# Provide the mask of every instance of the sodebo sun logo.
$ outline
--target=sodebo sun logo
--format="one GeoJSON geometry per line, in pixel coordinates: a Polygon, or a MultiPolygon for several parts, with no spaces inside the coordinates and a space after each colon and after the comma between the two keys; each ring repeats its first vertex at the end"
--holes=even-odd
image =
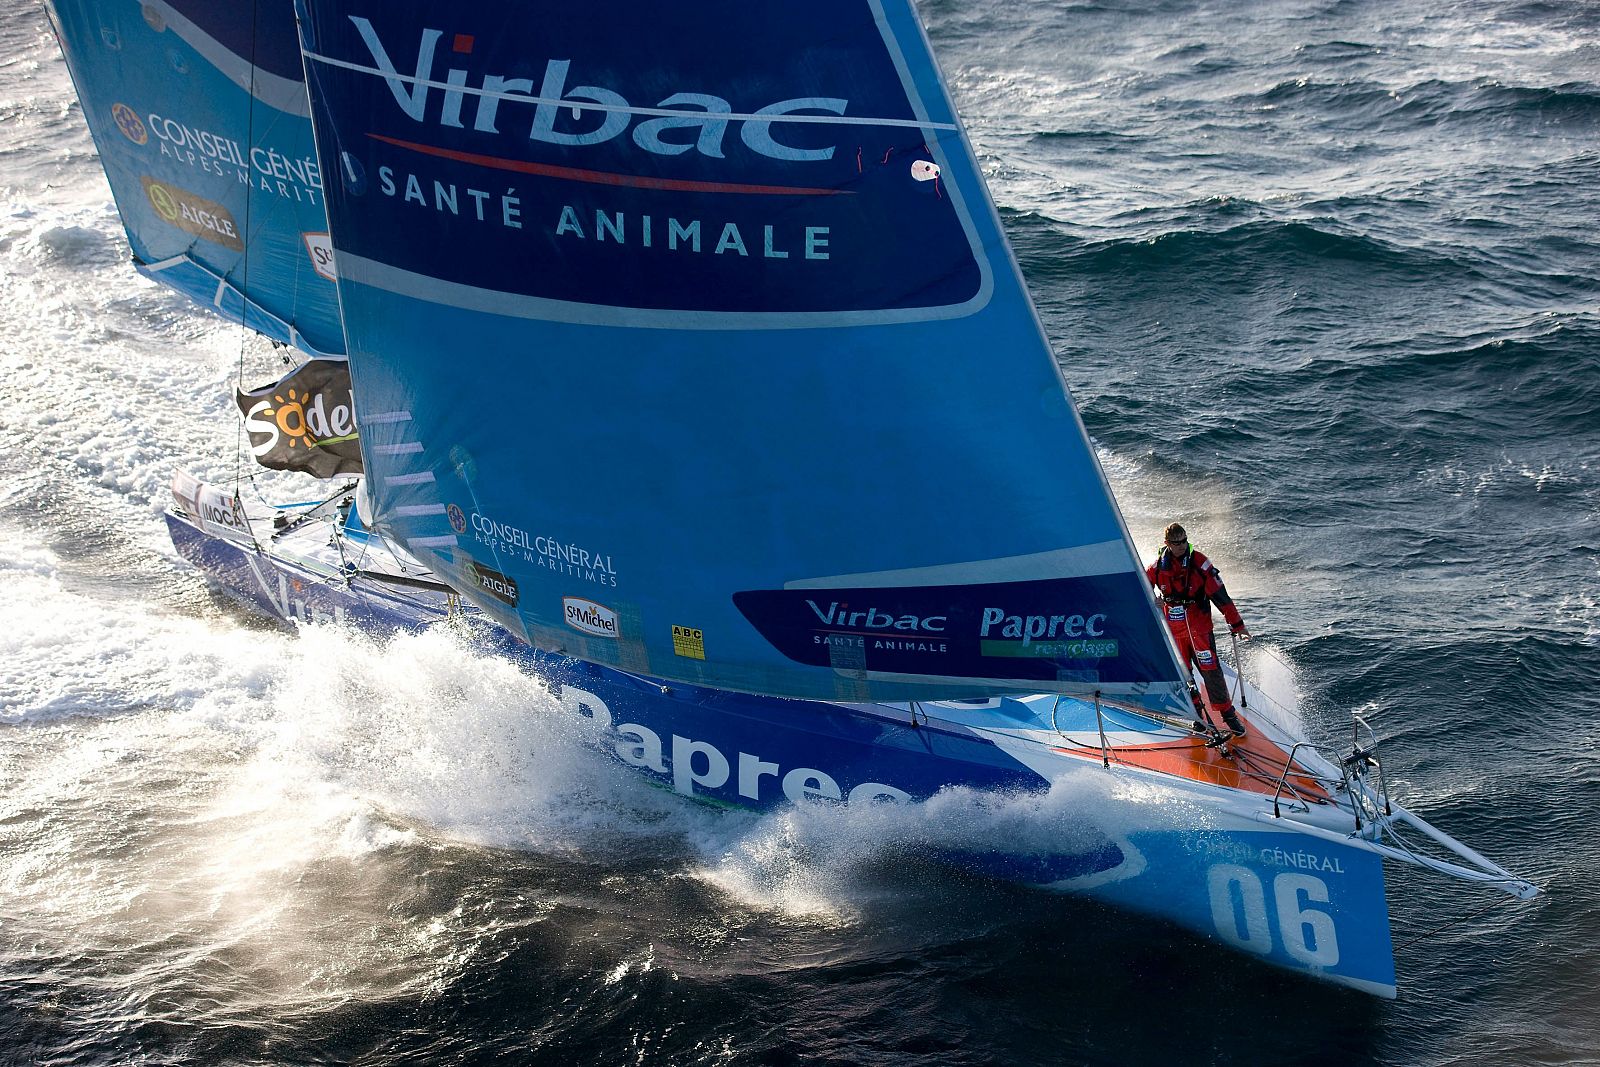
{"type": "Polygon", "coordinates": [[[617,638],[619,631],[618,615],[613,610],[602,605],[580,597],[563,597],[563,613],[566,624],[582,632],[602,637],[617,638]]]}
{"type": "Polygon", "coordinates": [[[247,391],[236,391],[236,400],[245,422],[252,454],[261,465],[276,469],[303,470],[322,478],[363,472],[358,429],[355,423],[348,366],[342,359],[311,359],[277,382],[247,391]]]}
{"type": "Polygon", "coordinates": [[[348,405],[336,403],[329,405],[321,392],[314,394],[291,387],[273,395],[271,401],[263,400],[251,407],[246,416],[246,429],[254,434],[264,435],[264,439],[252,444],[252,453],[258,458],[279,447],[281,437],[287,440],[288,448],[314,448],[329,440],[349,440],[356,436],[353,413],[348,405]]]}
{"type": "Polygon", "coordinates": [[[774,120],[805,111],[844,115],[849,100],[835,97],[796,97],[761,106],[740,121],[730,118],[741,110],[722,97],[700,92],[673,92],[652,106],[636,109],[615,89],[594,85],[566,86],[572,60],[548,59],[537,90],[532,80],[469,70],[467,62],[477,38],[460,32],[449,36],[451,54],[464,65],[435,72],[435,57],[445,31],[423,27],[416,49],[413,74],[402,74],[369,19],[349,16],[370,56],[376,73],[381,75],[402,112],[412,120],[499,134],[500,106],[520,104],[519,95],[537,100],[526,137],[552,144],[577,146],[607,143],[628,130],[640,109],[652,115],[631,128],[634,145],[653,154],[675,156],[694,150],[711,158],[724,158],[724,137],[731,126],[737,125],[743,145],[762,156],[787,161],[819,161],[831,159],[836,148],[801,148],[779,142],[773,134],[774,120]],[[428,107],[436,86],[441,86],[439,108],[430,116],[428,107]],[[558,118],[568,127],[584,125],[583,129],[557,130],[558,118]],[[683,131],[698,127],[691,143],[683,131]],[[675,132],[672,141],[662,138],[669,131],[675,132]]]}

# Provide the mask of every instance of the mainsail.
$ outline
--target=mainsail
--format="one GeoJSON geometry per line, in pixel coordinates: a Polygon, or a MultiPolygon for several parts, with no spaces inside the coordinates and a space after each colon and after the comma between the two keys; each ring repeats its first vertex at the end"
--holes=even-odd
{"type": "Polygon", "coordinates": [[[328,206],[376,525],[532,643],[648,675],[758,693],[829,699],[931,699],[1016,689],[1177,697],[1181,680],[1132,547],[1040,327],[919,24],[908,0],[821,0],[799,5],[704,3],[662,12],[658,4],[556,5],[503,1],[445,8],[417,0],[304,0],[301,35],[328,206]]]}
{"type": "Polygon", "coordinates": [[[344,352],[323,199],[290,0],[264,0],[246,5],[190,0],[48,0],[57,31],[140,272],[277,340],[319,354],[344,352]]]}

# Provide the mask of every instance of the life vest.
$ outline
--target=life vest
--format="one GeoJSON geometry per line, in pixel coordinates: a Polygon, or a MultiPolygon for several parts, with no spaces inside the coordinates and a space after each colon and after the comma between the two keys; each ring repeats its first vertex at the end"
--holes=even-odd
{"type": "Polygon", "coordinates": [[[1193,605],[1208,611],[1210,605],[1209,586],[1213,584],[1214,569],[1207,558],[1190,545],[1180,557],[1164,546],[1153,568],[1155,585],[1163,602],[1172,605],[1193,605]]]}
{"type": "Polygon", "coordinates": [[[1147,569],[1147,576],[1166,606],[1165,614],[1170,625],[1189,619],[1191,610],[1209,624],[1212,604],[1220,608],[1224,617],[1234,629],[1242,629],[1244,624],[1237,608],[1222,582],[1220,574],[1205,556],[1188,545],[1183,555],[1176,555],[1164,547],[1156,562],[1147,569]]]}

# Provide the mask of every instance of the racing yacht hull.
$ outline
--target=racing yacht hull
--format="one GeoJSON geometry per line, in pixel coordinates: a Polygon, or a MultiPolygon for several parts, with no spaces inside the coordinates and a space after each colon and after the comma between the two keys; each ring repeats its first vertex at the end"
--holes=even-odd
{"type": "MultiPolygon", "coordinates": [[[[772,698],[660,681],[533,648],[479,617],[479,636],[543,680],[563,712],[589,718],[604,750],[661,787],[703,802],[763,810],[791,803],[838,803],[850,809],[924,802],[938,796],[1017,805],[1031,832],[1006,839],[940,840],[938,858],[988,874],[1056,891],[1074,892],[1170,922],[1265,962],[1388,998],[1396,989],[1381,857],[1357,837],[1337,839],[1351,817],[1297,765],[1276,791],[1270,773],[1249,772],[1248,763],[1285,758],[1258,716],[1251,737],[1223,749],[1180,725],[1156,721],[1134,710],[1051,695],[907,704],[849,704],[772,698]],[[1274,801],[1298,810],[1274,819],[1274,801]],[[1308,819],[1328,836],[1305,833],[1308,819]]],[[[257,612],[286,621],[334,622],[374,632],[423,629],[464,613],[453,593],[394,567],[377,569],[383,543],[372,536],[359,570],[348,563],[322,521],[272,538],[259,520],[232,528],[168,512],[168,528],[179,553],[231,597],[257,612]]]]}

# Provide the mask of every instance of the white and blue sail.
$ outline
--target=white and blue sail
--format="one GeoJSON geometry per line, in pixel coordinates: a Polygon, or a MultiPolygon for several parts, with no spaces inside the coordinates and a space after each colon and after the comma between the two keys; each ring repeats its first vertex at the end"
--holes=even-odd
{"type": "Polygon", "coordinates": [[[1132,547],[1024,287],[918,21],[906,0],[824,0],[802,5],[700,4],[662,15],[659,6],[301,0],[301,36],[328,205],[376,524],[531,643],[639,673],[736,690],[819,699],[909,699],[1021,690],[1140,695],[1156,703],[1179,699],[1181,680],[1132,547]]]}
{"type": "Polygon", "coordinates": [[[186,0],[48,0],[51,14],[140,272],[267,336],[315,354],[340,355],[344,350],[318,161],[315,154],[291,0],[264,0],[248,5],[186,0]]]}

